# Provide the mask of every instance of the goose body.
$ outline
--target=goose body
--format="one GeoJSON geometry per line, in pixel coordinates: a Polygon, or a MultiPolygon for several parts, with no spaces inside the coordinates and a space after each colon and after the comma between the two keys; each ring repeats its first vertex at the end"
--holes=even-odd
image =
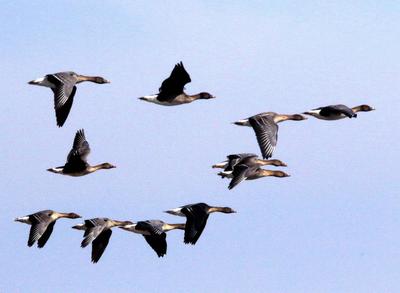
{"type": "Polygon", "coordinates": [[[91,261],[94,263],[97,263],[103,254],[105,250],[108,245],[112,232],[111,228],[121,226],[132,224],[132,222],[128,221],[122,221],[112,220],[108,218],[95,218],[91,219],[85,220],[84,224],[79,224],[71,227],[78,230],[84,230],[84,238],[81,243],[81,247],[84,248],[91,243],[92,245],[91,261]]]}
{"type": "Polygon", "coordinates": [[[163,81],[158,94],[145,96],[138,98],[142,100],[164,106],[173,106],[185,104],[190,103],[196,100],[201,99],[210,99],[215,97],[206,92],[202,92],[198,94],[193,95],[189,95],[184,92],[184,86],[192,81],[189,75],[181,62],[176,64],[169,77],[163,81]]]}
{"type": "Polygon", "coordinates": [[[62,213],[56,212],[52,210],[44,210],[22,217],[16,218],[15,221],[31,225],[28,242],[27,244],[29,247],[33,246],[36,241],[39,248],[44,247],[51,235],[56,221],[61,218],[68,218],[73,219],[80,218],[80,216],[74,213],[62,213]]]}
{"type": "Polygon", "coordinates": [[[250,153],[241,153],[239,154],[232,154],[227,156],[227,160],[224,161],[220,163],[213,165],[212,168],[223,168],[225,173],[226,172],[232,172],[234,167],[237,165],[243,163],[241,162],[246,162],[251,161],[260,166],[269,165],[286,167],[287,165],[281,161],[276,159],[272,160],[259,159],[257,155],[250,153]]]}
{"type": "Polygon", "coordinates": [[[139,222],[119,227],[122,228],[121,229],[132,232],[140,234],[144,237],[146,241],[159,257],[163,257],[167,252],[166,232],[171,230],[178,229],[185,230],[185,224],[168,224],[160,220],[148,220],[146,221],[139,221],[139,222]]]}
{"type": "Polygon", "coordinates": [[[299,114],[288,115],[284,114],[279,114],[272,112],[265,112],[250,117],[245,119],[239,120],[233,123],[240,126],[247,126],[252,127],[255,133],[263,158],[267,159],[271,157],[276,147],[278,136],[278,123],[289,120],[299,121],[302,120],[306,120],[307,118],[299,114]]]}
{"type": "Polygon", "coordinates": [[[88,81],[100,84],[108,83],[110,82],[102,77],[94,76],[88,76],[76,74],[77,73],[70,71],[65,72],[61,72],[52,74],[47,74],[46,76],[30,81],[29,84],[34,85],[42,86],[50,88],[54,94],[54,106],[56,114],[57,126],[62,127],[64,124],[68,116],[72,106],[74,97],[77,89],[76,84],[86,81],[88,81]]]}
{"type": "Polygon", "coordinates": [[[336,105],[331,105],[314,109],[303,113],[304,114],[312,116],[318,119],[325,120],[337,120],[346,118],[356,118],[358,112],[367,112],[375,110],[375,109],[368,105],[362,105],[351,108],[341,104],[336,105]]]}
{"type": "Polygon", "coordinates": [[[83,129],[77,131],[74,139],[73,146],[68,155],[66,164],[63,166],[48,169],[48,171],[58,174],[71,176],[76,177],[83,176],[94,172],[103,169],[111,169],[116,167],[109,163],[103,163],[98,165],[92,166],[87,163],[87,157],[90,153],[90,149],[89,144],[85,138],[85,134],[83,129]]]}
{"type": "Polygon", "coordinates": [[[215,212],[228,213],[237,213],[232,208],[228,207],[216,207],[210,206],[204,203],[196,203],[187,205],[167,211],[165,212],[174,215],[187,217],[186,218],[184,241],[185,244],[190,244],[195,245],[202,233],[206,225],[208,218],[210,214],[215,212]]]}

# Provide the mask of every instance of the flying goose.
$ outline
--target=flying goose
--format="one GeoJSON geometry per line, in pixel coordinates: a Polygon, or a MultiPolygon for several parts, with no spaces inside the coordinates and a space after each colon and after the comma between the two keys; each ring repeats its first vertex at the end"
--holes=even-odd
{"type": "Polygon", "coordinates": [[[166,232],[171,230],[178,229],[185,230],[185,224],[168,224],[160,220],[149,220],[145,221],[141,221],[127,225],[118,227],[125,230],[143,235],[146,241],[159,257],[163,257],[167,252],[166,232]]]}
{"type": "Polygon", "coordinates": [[[185,69],[182,62],[176,64],[169,77],[163,81],[158,94],[147,96],[141,97],[138,99],[166,106],[172,106],[190,103],[196,100],[201,99],[210,99],[215,97],[210,94],[206,92],[202,92],[198,94],[192,95],[187,95],[184,91],[184,87],[187,83],[191,82],[191,78],[185,69]]]}
{"type": "Polygon", "coordinates": [[[111,228],[118,226],[122,226],[132,224],[132,222],[128,221],[119,221],[113,220],[106,218],[96,218],[92,219],[84,220],[84,224],[79,224],[72,227],[74,229],[81,230],[85,231],[83,236],[84,238],[81,243],[81,247],[84,248],[92,242],[92,247],[91,260],[93,263],[97,263],[101,257],[107,246],[109,242],[112,232],[111,228]]]}
{"type": "Polygon", "coordinates": [[[208,205],[204,203],[198,203],[186,205],[181,207],[166,211],[165,212],[170,214],[179,216],[186,217],[187,220],[185,226],[184,243],[193,245],[197,242],[203,231],[206,225],[208,218],[210,214],[215,212],[230,213],[237,213],[232,208],[228,207],[213,207],[208,205]]]}
{"type": "Polygon", "coordinates": [[[87,157],[90,152],[90,148],[88,143],[85,137],[84,130],[82,129],[77,131],[74,139],[73,146],[68,155],[66,164],[63,166],[47,169],[48,171],[59,174],[73,176],[83,176],[94,172],[101,169],[108,169],[115,168],[115,166],[109,163],[104,163],[94,166],[90,166],[87,162],[87,157]]]}
{"type": "Polygon", "coordinates": [[[61,72],[52,74],[48,74],[41,78],[28,82],[29,84],[43,86],[51,88],[54,94],[54,106],[56,114],[57,126],[62,127],[64,124],[68,116],[73,103],[73,101],[76,91],[76,84],[86,81],[88,81],[100,84],[111,83],[102,77],[92,76],[86,76],[77,74],[71,71],[66,72],[61,72]]]}
{"type": "Polygon", "coordinates": [[[307,112],[302,113],[308,115],[309,115],[319,119],[326,120],[337,120],[342,119],[347,117],[350,118],[357,118],[357,112],[367,112],[375,110],[375,109],[368,105],[362,105],[351,108],[341,104],[337,105],[331,105],[317,108],[307,112]]]}
{"type": "Polygon", "coordinates": [[[248,162],[244,162],[235,166],[232,172],[221,172],[217,174],[224,178],[232,178],[232,179],[227,189],[232,189],[240,183],[245,180],[253,180],[269,176],[282,178],[283,177],[289,177],[290,175],[282,171],[274,170],[267,170],[260,168],[258,164],[252,164],[248,162]]]}
{"type": "Polygon", "coordinates": [[[256,154],[248,153],[240,153],[238,154],[232,154],[227,156],[227,160],[224,161],[220,163],[218,163],[212,166],[212,168],[223,168],[225,173],[226,172],[232,171],[235,166],[243,162],[243,160],[251,160],[256,162],[260,166],[269,165],[286,167],[287,165],[281,161],[279,160],[273,159],[275,160],[269,160],[259,159],[257,155],[256,154]]]}
{"type": "Polygon", "coordinates": [[[283,114],[279,114],[272,112],[265,112],[250,117],[246,119],[242,119],[233,123],[240,126],[251,126],[255,132],[257,139],[263,158],[266,159],[270,158],[272,155],[277,143],[278,127],[278,123],[289,120],[299,121],[302,120],[306,120],[307,118],[299,114],[289,115],[283,114]]]}
{"type": "Polygon", "coordinates": [[[22,217],[16,218],[15,221],[31,225],[28,242],[27,244],[30,248],[37,240],[37,244],[39,248],[43,248],[51,235],[55,224],[58,219],[63,218],[68,218],[72,219],[81,218],[78,214],[74,213],[62,213],[56,212],[52,210],[44,210],[22,217]]]}

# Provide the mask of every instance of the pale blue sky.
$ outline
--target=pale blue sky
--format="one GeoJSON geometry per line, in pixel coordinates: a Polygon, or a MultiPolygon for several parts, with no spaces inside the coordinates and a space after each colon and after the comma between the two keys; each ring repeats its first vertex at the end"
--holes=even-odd
{"type": "Polygon", "coordinates": [[[1,241],[0,292],[341,292],[400,292],[400,216],[399,177],[396,173],[399,156],[400,5],[397,1],[220,1],[113,1],[0,1],[0,43],[2,112],[0,116],[2,204],[0,210],[1,241]],[[168,255],[160,260],[140,236],[115,229],[108,248],[97,265],[90,264],[90,249],[80,249],[81,233],[69,228],[80,221],[59,221],[45,249],[27,248],[28,226],[12,222],[13,218],[48,208],[66,212],[73,211],[87,218],[106,216],[120,220],[160,219],[176,223],[182,219],[161,213],[166,209],[200,201],[231,207],[239,211],[235,215],[214,214],[196,246],[184,246],[180,230],[168,233],[168,255]],[[281,124],[276,157],[290,165],[285,170],[293,176],[283,179],[271,178],[243,183],[231,191],[209,166],[236,152],[260,152],[251,129],[233,126],[230,122],[264,111],[294,113],[333,103],[342,103],[353,106],[365,103],[374,106],[378,111],[360,114],[359,118],[330,122],[313,119],[281,124]],[[49,89],[27,85],[28,81],[46,74],[66,70],[103,76],[113,82],[108,85],[80,84],[70,116],[62,129],[56,128],[52,94],[49,89]],[[174,64],[182,59],[193,81],[187,85],[187,92],[209,91],[219,98],[178,107],[163,107],[139,101],[137,97],[156,92],[162,80],[168,76],[174,64]],[[58,176],[44,170],[63,164],[78,128],[84,128],[92,150],[89,160],[93,164],[107,161],[119,167],[80,178],[58,176]]]}

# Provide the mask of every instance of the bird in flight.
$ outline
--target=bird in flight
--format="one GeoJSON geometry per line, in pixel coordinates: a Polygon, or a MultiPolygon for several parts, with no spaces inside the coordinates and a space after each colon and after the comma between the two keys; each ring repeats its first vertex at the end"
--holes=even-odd
{"type": "Polygon", "coordinates": [[[184,92],[184,86],[192,81],[188,73],[185,69],[182,62],[181,63],[176,64],[169,77],[163,81],[158,94],[141,97],[138,99],[153,103],[166,106],[172,106],[190,103],[196,100],[203,99],[211,99],[216,97],[207,92],[203,92],[193,95],[189,95],[184,92]]]}
{"type": "Polygon", "coordinates": [[[70,112],[73,102],[75,94],[77,89],[76,84],[86,81],[88,81],[99,84],[111,83],[103,77],[93,76],[88,76],[76,74],[77,73],[70,71],[66,72],[61,72],[52,74],[48,74],[41,78],[36,79],[29,82],[28,83],[32,85],[36,85],[48,87],[53,91],[54,95],[54,105],[56,116],[57,126],[62,127],[64,124],[70,112]]]}

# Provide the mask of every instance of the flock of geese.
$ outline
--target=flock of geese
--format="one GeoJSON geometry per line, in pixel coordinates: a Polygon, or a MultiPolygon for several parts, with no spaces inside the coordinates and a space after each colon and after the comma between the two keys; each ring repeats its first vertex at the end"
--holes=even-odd
{"type": "MultiPolygon", "coordinates": [[[[325,120],[336,120],[346,118],[356,118],[358,112],[367,112],[375,109],[367,105],[362,105],[351,108],[344,105],[329,105],[298,114],[280,114],[273,112],[265,112],[234,122],[235,125],[253,127],[261,153],[261,159],[258,155],[251,153],[229,154],[226,160],[211,167],[224,169],[217,174],[222,177],[231,179],[228,188],[232,189],[245,180],[252,180],[269,176],[284,178],[291,175],[279,170],[267,170],[260,167],[265,166],[287,167],[285,163],[276,159],[270,159],[277,145],[278,131],[278,123],[289,120],[296,121],[306,120],[306,115],[325,120]]],[[[166,213],[187,218],[185,223],[170,224],[159,220],[150,220],[134,222],[114,220],[107,218],[95,218],[85,220],[83,224],[77,224],[71,228],[84,231],[83,239],[81,243],[82,249],[92,243],[91,261],[97,263],[108,245],[112,232],[112,227],[118,227],[123,230],[143,235],[146,241],[159,257],[163,257],[167,251],[166,232],[177,229],[184,230],[184,243],[195,245],[205,228],[210,213],[218,212],[228,214],[235,212],[231,207],[224,207],[210,206],[204,203],[196,203],[169,210],[166,213]]],[[[29,82],[29,84],[48,87],[54,92],[54,104],[57,126],[62,127],[65,123],[71,110],[78,83],[86,81],[102,84],[111,83],[103,77],[80,75],[72,72],[53,73],[29,82]]],[[[176,64],[168,78],[163,81],[157,94],[140,97],[140,100],[165,106],[172,106],[190,103],[196,100],[216,98],[208,92],[189,95],[184,92],[184,86],[192,80],[181,62],[176,64]]],[[[61,166],[47,169],[48,171],[58,174],[72,176],[84,176],[102,169],[112,169],[116,166],[108,162],[96,165],[91,165],[86,161],[91,150],[82,128],[76,134],[65,164],[61,166]]],[[[82,217],[75,213],[64,213],[51,210],[44,210],[22,217],[16,218],[15,221],[31,225],[27,246],[32,247],[36,242],[39,248],[44,247],[51,235],[56,221],[61,218],[77,219],[82,217]]]]}

